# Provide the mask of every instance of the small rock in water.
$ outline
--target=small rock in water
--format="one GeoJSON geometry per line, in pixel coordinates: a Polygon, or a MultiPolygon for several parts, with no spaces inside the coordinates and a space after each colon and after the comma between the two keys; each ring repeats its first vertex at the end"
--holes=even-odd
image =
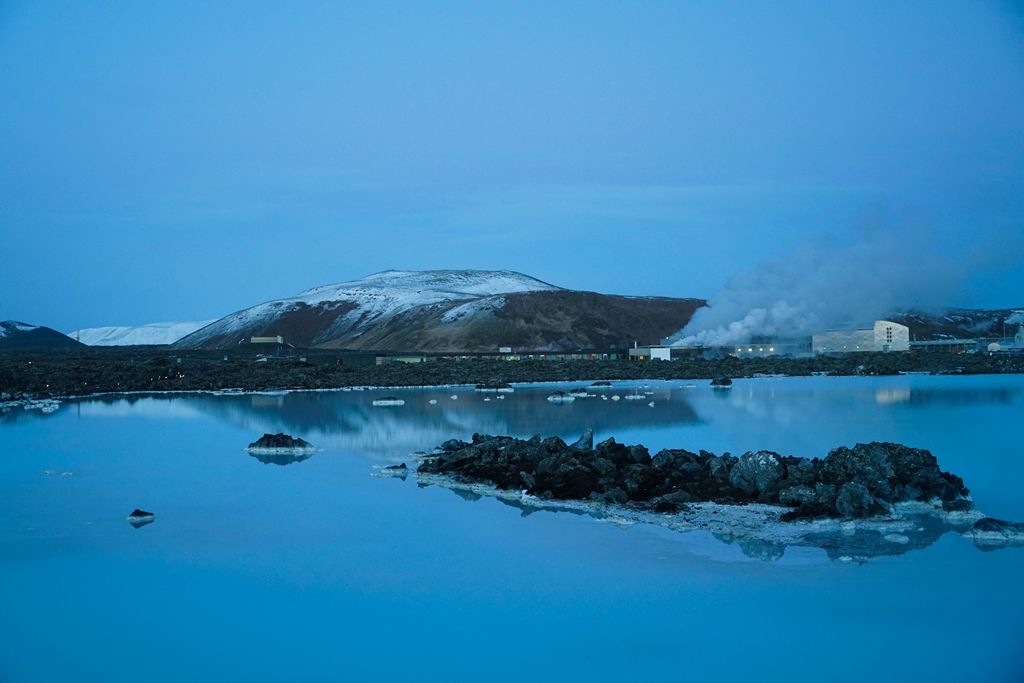
{"type": "Polygon", "coordinates": [[[387,476],[399,478],[404,480],[408,475],[409,469],[405,462],[399,464],[379,467],[376,474],[372,476],[387,476]]]}
{"type": "Polygon", "coordinates": [[[272,434],[266,433],[256,441],[249,444],[248,450],[277,449],[301,449],[299,450],[313,449],[312,445],[300,438],[293,437],[284,433],[272,434]]]}
{"type": "Polygon", "coordinates": [[[246,450],[253,457],[266,464],[287,465],[307,459],[315,453],[316,448],[304,440],[282,433],[274,435],[267,433],[258,440],[249,444],[246,450]]]}
{"type": "Polygon", "coordinates": [[[969,534],[978,548],[985,550],[1010,545],[1017,545],[1024,544],[1024,523],[1016,523],[989,517],[984,517],[976,522],[969,534]]]}
{"type": "Polygon", "coordinates": [[[127,518],[127,520],[133,527],[138,528],[151,523],[155,520],[155,515],[154,513],[136,508],[127,518]]]}

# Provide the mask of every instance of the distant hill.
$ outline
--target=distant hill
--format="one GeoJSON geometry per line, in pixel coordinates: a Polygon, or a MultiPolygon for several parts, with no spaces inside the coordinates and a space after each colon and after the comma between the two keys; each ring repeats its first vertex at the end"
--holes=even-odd
{"type": "Polygon", "coordinates": [[[988,310],[951,308],[938,313],[929,313],[914,311],[906,312],[890,316],[891,320],[907,326],[910,330],[911,338],[921,341],[957,338],[966,339],[974,338],[1013,337],[1020,325],[1024,323],[1024,309],[992,309],[988,310]]]}
{"type": "Polygon", "coordinates": [[[90,346],[166,345],[172,344],[191,333],[215,321],[187,322],[155,323],[139,326],[118,326],[85,328],[69,332],[68,336],[90,346]]]}
{"type": "Polygon", "coordinates": [[[0,351],[30,349],[35,350],[85,348],[85,345],[49,327],[29,325],[18,321],[2,321],[0,325],[0,351]]]}
{"type": "Polygon", "coordinates": [[[265,303],[233,313],[179,340],[177,348],[230,348],[257,336],[281,336],[294,346],[394,351],[493,351],[505,346],[521,350],[564,350],[619,347],[661,339],[685,325],[703,300],[660,297],[629,297],[567,290],[512,271],[447,270],[439,271],[385,271],[359,280],[312,289],[292,297],[265,303]]]}

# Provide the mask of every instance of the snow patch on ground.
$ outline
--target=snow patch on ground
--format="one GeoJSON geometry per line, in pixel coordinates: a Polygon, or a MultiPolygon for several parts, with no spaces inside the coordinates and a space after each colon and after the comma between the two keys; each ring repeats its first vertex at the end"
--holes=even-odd
{"type": "Polygon", "coordinates": [[[471,318],[483,313],[490,313],[499,310],[505,305],[506,299],[504,296],[493,296],[471,301],[454,307],[445,313],[441,322],[448,323],[456,322],[467,317],[471,318]]]}
{"type": "Polygon", "coordinates": [[[29,325],[18,321],[9,320],[9,321],[0,322],[0,338],[8,335],[14,332],[27,332],[38,328],[38,326],[29,325]]]}

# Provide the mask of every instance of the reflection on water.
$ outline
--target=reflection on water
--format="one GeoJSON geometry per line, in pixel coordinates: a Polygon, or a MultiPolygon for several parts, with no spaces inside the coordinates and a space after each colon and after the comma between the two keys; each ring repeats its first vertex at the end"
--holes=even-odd
{"type": "Polygon", "coordinates": [[[654,390],[646,402],[609,400],[595,396],[568,404],[553,404],[544,400],[552,389],[541,387],[522,388],[498,401],[483,393],[464,391],[453,401],[451,389],[387,391],[404,399],[406,405],[393,407],[372,406],[372,401],[385,393],[381,391],[296,392],[281,395],[199,395],[186,398],[161,396],[110,397],[83,402],[83,410],[90,416],[156,415],[163,411],[180,416],[208,415],[258,433],[284,432],[307,439],[319,446],[354,450],[376,458],[400,459],[412,452],[428,449],[452,437],[466,438],[474,433],[505,434],[529,437],[534,434],[574,434],[593,427],[609,433],[627,427],[651,427],[692,424],[700,421],[691,405],[672,389],[664,386],[654,390]]]}
{"type": "Polygon", "coordinates": [[[1024,548],[977,553],[952,525],[924,514],[885,526],[806,526],[802,535],[752,532],[735,518],[675,528],[512,498],[500,500],[475,489],[419,488],[420,477],[374,477],[414,452],[478,432],[528,437],[535,433],[574,438],[589,425],[597,437],[661,448],[741,452],[763,448],[810,457],[859,441],[890,440],[932,450],[944,468],[963,476],[979,509],[996,518],[1023,520],[1024,455],[1018,446],[1024,377],[908,377],[737,379],[732,390],[715,392],[704,382],[617,383],[605,396],[556,406],[545,397],[586,383],[520,388],[498,400],[462,388],[209,396],[132,396],[66,401],[52,414],[14,409],[0,416],[0,587],[8,628],[0,642],[0,679],[24,681],[97,681],[142,679],[170,683],[200,677],[227,680],[442,679],[456,671],[485,671],[496,680],[521,680],[522,671],[507,667],[509,644],[536,655],[529,663],[548,679],[629,680],[636,677],[638,644],[647,678],[677,678],[681,660],[695,679],[728,677],[756,679],[799,639],[800,664],[785,671],[795,681],[817,681],[826,670],[834,683],[886,680],[1020,681],[1020,625],[1024,616],[1024,548]],[[290,467],[269,466],[243,455],[247,443],[266,433],[286,432],[317,445],[317,456],[290,467]],[[554,644],[603,643],[611,632],[626,636],[623,647],[592,648],[594,657],[568,658],[554,644]],[[123,514],[136,505],[160,514],[160,523],[132,530],[123,514]],[[407,401],[402,407],[374,408],[371,399],[392,393],[407,401]],[[836,643],[859,656],[836,668],[836,643]],[[757,628],[753,637],[727,637],[739,623],[757,628]],[[611,400],[637,391],[647,400],[611,400]],[[407,636],[395,658],[395,633],[407,636]],[[285,647],[252,647],[269,639],[285,647]],[[182,657],[167,657],[169,642],[182,657]]]}
{"type": "MultiPolygon", "coordinates": [[[[831,561],[864,563],[876,557],[897,556],[927,548],[947,534],[962,535],[966,544],[977,515],[947,516],[938,511],[931,512],[918,509],[900,509],[894,518],[882,520],[821,520],[811,523],[786,523],[777,521],[777,517],[766,518],[741,506],[711,506],[691,514],[662,515],[576,501],[545,501],[529,496],[478,485],[468,485],[432,475],[420,475],[416,484],[420,488],[439,486],[470,502],[491,498],[520,511],[522,518],[539,512],[566,513],[629,525],[638,523],[657,524],[682,533],[707,533],[722,544],[735,545],[746,557],[767,562],[779,561],[790,547],[822,549],[831,561]]],[[[983,541],[974,543],[979,550],[1019,549],[1019,544],[987,544],[983,541]]]]}
{"type": "Polygon", "coordinates": [[[301,462],[311,457],[314,453],[307,451],[292,452],[259,450],[260,451],[247,451],[250,456],[265,464],[271,464],[283,466],[301,462]]]}
{"type": "MultiPolygon", "coordinates": [[[[587,386],[583,383],[521,387],[497,400],[490,394],[452,388],[175,396],[163,395],[104,397],[63,404],[57,414],[73,411],[81,418],[147,418],[179,421],[209,418],[258,434],[284,432],[315,442],[320,450],[348,452],[393,464],[452,438],[467,438],[474,433],[510,435],[524,438],[536,434],[573,438],[590,427],[599,439],[613,436],[626,443],[643,443],[654,452],[667,446],[735,453],[763,449],[808,457],[823,456],[834,447],[872,440],[891,440],[931,449],[945,469],[961,475],[976,492],[975,502],[984,513],[1000,516],[1024,516],[1024,510],[989,509],[990,495],[979,499],[977,493],[1006,482],[1005,467],[990,467],[991,460],[972,459],[958,444],[968,441],[973,449],[979,429],[963,430],[944,418],[945,411],[978,408],[981,421],[991,416],[1003,426],[1000,410],[1015,410],[1024,400],[1024,384],[1017,378],[888,377],[884,378],[761,378],[736,381],[730,391],[715,391],[703,383],[696,386],[685,382],[616,382],[613,388],[560,404],[545,400],[554,389],[568,390],[587,386]],[[400,395],[405,405],[384,408],[372,405],[384,393],[400,395]],[[614,396],[635,396],[643,401],[612,400],[614,396]]],[[[808,535],[785,542],[715,531],[712,535],[737,546],[750,557],[779,559],[789,544],[823,547],[832,558],[898,555],[930,545],[947,532],[963,532],[965,528],[924,516],[906,532],[890,534],[860,528],[839,534],[808,535]]],[[[249,454],[264,464],[289,465],[307,460],[312,454],[249,454]]],[[[501,502],[518,507],[526,514],[559,507],[506,499],[501,502]]],[[[37,411],[9,411],[6,421],[49,419],[37,411]]],[[[476,499],[480,494],[456,490],[461,495],[476,499]]]]}
{"type": "Polygon", "coordinates": [[[912,393],[908,387],[901,387],[893,388],[880,388],[875,391],[875,399],[878,404],[883,405],[898,403],[903,403],[909,401],[912,393]]]}
{"type": "Polygon", "coordinates": [[[971,420],[983,420],[1001,410],[1017,411],[1024,402],[1022,383],[1016,376],[972,377],[902,376],[875,378],[777,378],[737,379],[730,391],[713,391],[706,383],[672,382],[616,382],[613,388],[562,405],[544,400],[552,391],[585,387],[583,383],[520,387],[513,393],[495,396],[463,389],[376,390],[180,396],[140,395],[67,401],[53,414],[14,409],[3,416],[5,422],[49,420],[71,412],[82,418],[216,419],[256,434],[283,432],[309,440],[321,448],[353,452],[376,459],[396,462],[453,438],[466,439],[474,433],[510,435],[525,438],[537,434],[574,438],[591,427],[599,439],[611,436],[643,443],[653,450],[667,447],[730,452],[765,449],[808,457],[822,456],[836,446],[874,440],[900,441],[937,452],[951,442],[944,433],[956,424],[939,424],[947,413],[957,418],[965,408],[979,411],[971,420]],[[406,405],[386,408],[372,406],[372,401],[386,393],[400,396],[406,405]],[[612,400],[612,396],[643,395],[644,401],[612,400]]]}

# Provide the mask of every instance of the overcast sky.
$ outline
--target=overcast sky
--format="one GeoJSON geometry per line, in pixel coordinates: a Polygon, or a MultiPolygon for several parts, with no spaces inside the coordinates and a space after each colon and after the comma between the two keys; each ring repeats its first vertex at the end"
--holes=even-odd
{"type": "Polygon", "coordinates": [[[952,260],[961,265],[950,305],[1024,307],[1024,14],[1010,2],[567,2],[507,3],[7,2],[0,10],[0,317],[68,330],[86,326],[214,318],[261,301],[387,269],[481,268],[517,270],[561,286],[612,293],[710,297],[736,275],[818,244],[857,242],[882,233],[908,236],[905,269],[952,260]]]}

